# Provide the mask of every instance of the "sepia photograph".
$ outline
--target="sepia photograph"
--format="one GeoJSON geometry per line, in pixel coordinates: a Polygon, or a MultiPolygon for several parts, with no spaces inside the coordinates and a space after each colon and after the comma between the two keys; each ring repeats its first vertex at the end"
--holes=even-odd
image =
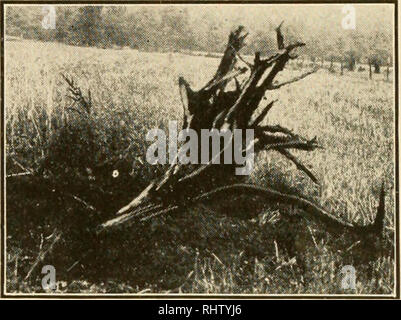
{"type": "MultiPolygon", "coordinates": [[[[6,297],[91,297],[206,298],[210,297],[285,298],[399,298],[400,279],[398,181],[398,41],[396,33],[398,3],[313,3],[225,2],[67,3],[30,3],[2,2],[2,180],[1,296],[6,297]]],[[[158,314],[179,314],[166,305],[158,314]]],[[[233,307],[229,314],[242,311],[233,307]]]]}

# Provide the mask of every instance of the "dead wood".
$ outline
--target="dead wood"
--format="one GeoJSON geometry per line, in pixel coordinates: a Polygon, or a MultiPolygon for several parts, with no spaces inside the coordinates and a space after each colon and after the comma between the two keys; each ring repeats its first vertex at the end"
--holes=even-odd
{"type": "MultiPolygon", "coordinates": [[[[263,125],[276,100],[269,101],[267,93],[271,90],[276,90],[301,80],[317,71],[311,70],[301,75],[279,83],[274,79],[284,69],[288,61],[297,57],[296,49],[305,46],[301,41],[285,45],[280,25],[276,30],[278,50],[263,58],[259,52],[255,53],[253,65],[246,61],[239,55],[248,34],[242,25],[230,34],[226,48],[217,70],[210,81],[198,91],[193,90],[187,81],[181,76],[178,81],[184,113],[183,128],[195,130],[199,137],[202,129],[216,129],[220,130],[249,129],[254,130],[254,138],[251,142],[256,154],[263,151],[276,151],[295,164],[298,169],[306,174],[314,183],[318,183],[317,176],[288,150],[312,151],[320,147],[316,138],[309,139],[279,125],[263,125]],[[235,89],[229,89],[232,82],[235,89]]],[[[177,161],[170,166],[163,176],[154,181],[129,203],[118,211],[118,216],[104,223],[97,228],[98,233],[107,231],[119,226],[150,219],[156,216],[169,213],[215,196],[223,196],[230,194],[258,195],[263,201],[288,203],[296,206],[300,209],[299,214],[324,225],[330,231],[336,232],[340,230],[360,234],[371,232],[381,234],[383,226],[384,212],[384,187],[382,189],[377,217],[374,223],[366,226],[361,226],[339,219],[337,215],[331,213],[301,196],[280,193],[279,191],[243,183],[244,177],[234,175],[235,165],[213,164],[214,159],[221,157],[232,141],[234,135],[230,135],[229,143],[222,147],[217,155],[213,155],[209,162],[196,165],[183,165],[177,161]]],[[[240,147],[242,152],[251,145],[244,140],[240,147]]]]}

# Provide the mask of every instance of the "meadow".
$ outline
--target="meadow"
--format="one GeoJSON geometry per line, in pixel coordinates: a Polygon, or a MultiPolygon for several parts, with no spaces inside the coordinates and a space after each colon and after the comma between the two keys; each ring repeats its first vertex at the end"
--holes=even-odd
{"type": "MultiPolygon", "coordinates": [[[[146,134],[152,128],[167,128],[169,120],[182,121],[182,109],[177,82],[178,77],[183,76],[196,90],[208,81],[218,66],[219,59],[175,53],[151,53],[128,49],[122,50],[73,47],[59,44],[28,41],[14,41],[5,43],[5,101],[7,200],[6,206],[7,248],[7,292],[42,292],[40,270],[28,279],[24,278],[55,226],[68,226],[71,234],[62,240],[47,257],[47,264],[56,264],[58,293],[139,293],[328,294],[392,294],[394,290],[395,166],[394,83],[386,81],[384,74],[374,75],[374,80],[368,80],[368,75],[348,72],[341,76],[323,69],[301,81],[272,92],[272,98],[278,99],[268,120],[270,124],[280,124],[310,138],[315,136],[324,148],[308,153],[296,153],[320,179],[320,185],[315,185],[289,162],[273,152],[265,152],[256,159],[256,166],[249,179],[257,184],[300,194],[313,200],[345,220],[366,225],[374,219],[380,188],[384,181],[386,193],[386,214],[382,251],[371,262],[359,258],[355,243],[344,243],[315,224],[295,216],[289,221],[282,217],[282,212],[297,209],[280,204],[242,203],[223,199],[214,205],[223,210],[261,210],[258,218],[245,221],[219,214],[209,207],[200,206],[174,216],[161,217],[142,225],[134,226],[99,241],[82,236],[84,230],[113,216],[116,211],[166,168],[146,164],[146,134]],[[72,77],[85,95],[90,91],[93,108],[90,125],[95,128],[97,153],[92,153],[85,146],[86,137],[79,129],[81,116],[72,110],[66,83],[61,74],[72,77]],[[111,197],[103,199],[87,188],[71,187],[74,182],[83,178],[79,166],[87,163],[103,165],[97,178],[111,197]],[[69,187],[88,203],[103,213],[94,217],[78,205],[51,195],[51,189],[59,186],[66,191],[69,187]],[[48,152],[54,152],[53,164],[56,180],[51,188],[41,180],[32,180],[29,174],[43,168],[43,160],[48,152]],[[341,267],[352,264],[356,270],[356,290],[342,290],[341,285],[341,267]],[[58,133],[66,121],[76,122],[79,138],[74,140],[62,139],[58,133]],[[119,182],[107,178],[120,165],[110,159],[122,159],[121,154],[130,165],[119,182]],[[293,239],[295,256],[290,255],[281,245],[281,240],[290,235],[293,239]],[[27,173],[23,176],[12,176],[17,173],[27,173]]],[[[289,78],[300,72],[294,66],[282,73],[289,78]]]]}

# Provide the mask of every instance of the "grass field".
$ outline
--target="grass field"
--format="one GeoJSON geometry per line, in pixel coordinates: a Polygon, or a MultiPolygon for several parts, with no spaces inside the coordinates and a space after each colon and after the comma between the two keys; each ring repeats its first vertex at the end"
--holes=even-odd
{"type": "MultiPolygon", "coordinates": [[[[242,221],[216,214],[210,207],[191,208],[178,215],[158,218],[149,223],[124,230],[100,241],[86,238],[81,231],[107,219],[164,169],[145,164],[146,131],[155,127],[166,128],[169,120],[182,120],[182,111],[177,82],[178,76],[184,76],[196,89],[208,81],[219,63],[218,59],[192,56],[176,53],[149,53],[132,50],[109,50],[73,47],[50,43],[16,41],[5,43],[5,85],[7,174],[38,170],[47,152],[54,152],[60,186],[78,192],[83,199],[102,211],[101,216],[92,216],[75,204],[58,199],[40,182],[35,182],[28,176],[7,178],[7,292],[42,292],[40,270],[25,281],[24,277],[56,225],[68,226],[71,231],[54,249],[45,262],[56,266],[58,285],[57,292],[101,292],[152,293],[156,292],[281,294],[302,293],[325,294],[392,294],[394,289],[394,133],[394,84],[383,80],[385,75],[375,75],[373,82],[358,73],[332,74],[323,69],[305,79],[272,93],[278,100],[268,120],[272,124],[278,123],[310,138],[317,136],[324,149],[297,154],[318,176],[322,185],[316,186],[286,160],[271,152],[260,154],[250,179],[257,184],[298,192],[320,204],[345,220],[366,225],[374,219],[380,187],[384,180],[387,197],[384,237],[381,252],[368,262],[358,250],[359,244],[328,234],[318,225],[295,217],[288,221],[280,214],[291,209],[282,204],[232,203],[228,198],[215,205],[228,210],[260,210],[259,219],[242,221]],[[60,73],[73,77],[84,93],[90,88],[93,105],[92,125],[95,129],[99,153],[93,154],[85,147],[85,134],[79,131],[80,115],[65,109],[72,103],[66,95],[67,87],[60,73]],[[96,191],[71,186],[81,178],[79,168],[68,167],[100,163],[124,153],[130,166],[119,181],[108,180],[111,171],[118,167],[104,166],[97,179],[111,196],[107,200],[95,195],[96,191]],[[356,289],[344,291],[341,287],[341,267],[352,264],[356,270],[356,289]],[[63,140],[58,135],[63,119],[76,123],[79,139],[63,140]],[[291,235],[295,257],[284,250],[282,239],[291,235]],[[67,162],[67,158],[76,158],[77,162],[67,162]]],[[[284,78],[300,71],[290,70],[283,73],[284,78]]]]}

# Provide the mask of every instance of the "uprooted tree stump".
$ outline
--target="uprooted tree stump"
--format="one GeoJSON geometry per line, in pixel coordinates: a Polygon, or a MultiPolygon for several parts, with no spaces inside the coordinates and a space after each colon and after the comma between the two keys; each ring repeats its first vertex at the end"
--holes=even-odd
{"type": "MultiPolygon", "coordinates": [[[[307,139],[279,125],[262,125],[275,101],[268,101],[268,92],[301,80],[317,70],[312,70],[290,80],[279,83],[274,79],[284,69],[288,61],[297,58],[296,50],[306,44],[298,42],[285,45],[280,26],[276,29],[278,50],[264,59],[259,52],[255,53],[253,64],[247,61],[239,54],[247,35],[242,25],[230,34],[227,46],[218,68],[212,79],[200,90],[194,92],[186,80],[179,78],[179,87],[184,110],[183,129],[193,129],[200,138],[202,129],[228,130],[232,133],[235,129],[254,130],[254,140],[246,141],[245,136],[239,147],[243,153],[252,144],[255,154],[263,151],[275,151],[294,163],[298,169],[304,172],[313,182],[318,183],[318,178],[290,152],[291,149],[312,151],[320,147],[316,138],[307,139]],[[229,89],[235,87],[234,91],[229,89]]],[[[368,234],[381,238],[384,215],[384,190],[381,191],[377,216],[373,223],[365,226],[356,225],[350,222],[343,221],[336,216],[301,196],[286,194],[267,188],[244,183],[244,177],[235,175],[233,164],[215,164],[215,160],[222,157],[227,145],[232,147],[233,133],[217,153],[207,163],[186,165],[174,161],[162,177],[154,181],[129,203],[118,211],[118,216],[97,226],[97,235],[138,222],[148,220],[156,216],[164,215],[213,198],[236,194],[251,196],[255,195],[267,201],[287,203],[299,207],[298,214],[324,225],[329,232],[349,232],[363,238],[368,234]]]]}
{"type": "MultiPolygon", "coordinates": [[[[311,70],[290,80],[279,82],[275,79],[290,60],[297,58],[296,50],[306,44],[299,42],[285,45],[280,26],[276,29],[278,50],[263,58],[259,52],[255,53],[253,63],[246,61],[239,53],[244,44],[247,34],[242,26],[230,34],[226,49],[216,72],[210,81],[200,90],[194,91],[182,77],[178,81],[184,113],[183,125],[184,132],[194,131],[199,139],[202,129],[230,133],[219,139],[224,141],[217,153],[213,153],[211,159],[200,164],[182,164],[177,158],[160,178],[153,181],[129,203],[117,212],[117,216],[97,226],[105,217],[100,207],[96,208],[91,202],[91,197],[81,197],[79,191],[85,188],[101,197],[105,194],[103,189],[95,185],[82,184],[73,190],[68,190],[68,184],[64,187],[60,187],[60,180],[66,177],[58,172],[77,163],[86,165],[85,159],[64,158],[65,151],[62,147],[56,139],[50,147],[51,152],[44,158],[38,170],[28,173],[37,184],[45,187],[47,193],[53,196],[59,205],[69,204],[67,211],[73,210],[75,205],[88,214],[73,216],[86,221],[77,225],[69,215],[54,228],[49,245],[42,249],[26,276],[26,280],[34,273],[37,267],[53,249],[58,241],[66,237],[73,231],[72,238],[78,233],[85,233],[85,241],[78,241],[86,247],[97,252],[97,244],[107,238],[116,238],[115,234],[109,237],[110,233],[119,232],[121,228],[159,216],[173,213],[201,203],[210,203],[216,199],[227,198],[231,196],[256,197],[270,203],[282,203],[297,207],[297,218],[304,217],[321,225],[330,233],[339,234],[346,233],[362,243],[366,244],[364,251],[371,253],[376,250],[375,244],[381,239],[385,212],[384,203],[384,186],[382,186],[376,218],[373,223],[363,226],[344,221],[301,195],[283,193],[273,189],[246,183],[245,176],[236,174],[235,158],[228,164],[222,163],[228,149],[232,147],[241,153],[253,147],[255,154],[265,151],[277,152],[290,161],[316,184],[318,179],[290,150],[312,151],[320,147],[316,138],[308,139],[279,125],[267,125],[265,120],[276,101],[268,99],[268,92],[301,80],[317,70],[311,70]],[[251,141],[247,141],[247,135],[242,135],[239,144],[234,138],[235,129],[252,130],[253,134],[251,141]],[[57,160],[61,158],[67,161],[60,166],[57,160]]],[[[67,109],[84,119],[92,119],[90,91],[87,99],[70,78],[64,77],[69,87],[69,96],[74,103],[67,109]]],[[[83,122],[84,135],[73,132],[73,140],[85,140],[84,146],[85,152],[94,146],[92,122],[83,122]]],[[[177,156],[186,152],[190,138],[179,149],[177,156]]],[[[260,213],[256,211],[247,213],[242,219],[247,219],[260,213]]],[[[64,118],[64,128],[68,134],[68,119],[64,118]]],[[[239,217],[238,213],[232,212],[235,217],[239,217]]],[[[284,226],[289,221],[283,219],[284,226]]],[[[66,272],[77,264],[75,262],[66,272]]],[[[77,178],[72,176],[68,180],[77,178]]],[[[122,187],[129,188],[128,184],[122,187]]]]}

